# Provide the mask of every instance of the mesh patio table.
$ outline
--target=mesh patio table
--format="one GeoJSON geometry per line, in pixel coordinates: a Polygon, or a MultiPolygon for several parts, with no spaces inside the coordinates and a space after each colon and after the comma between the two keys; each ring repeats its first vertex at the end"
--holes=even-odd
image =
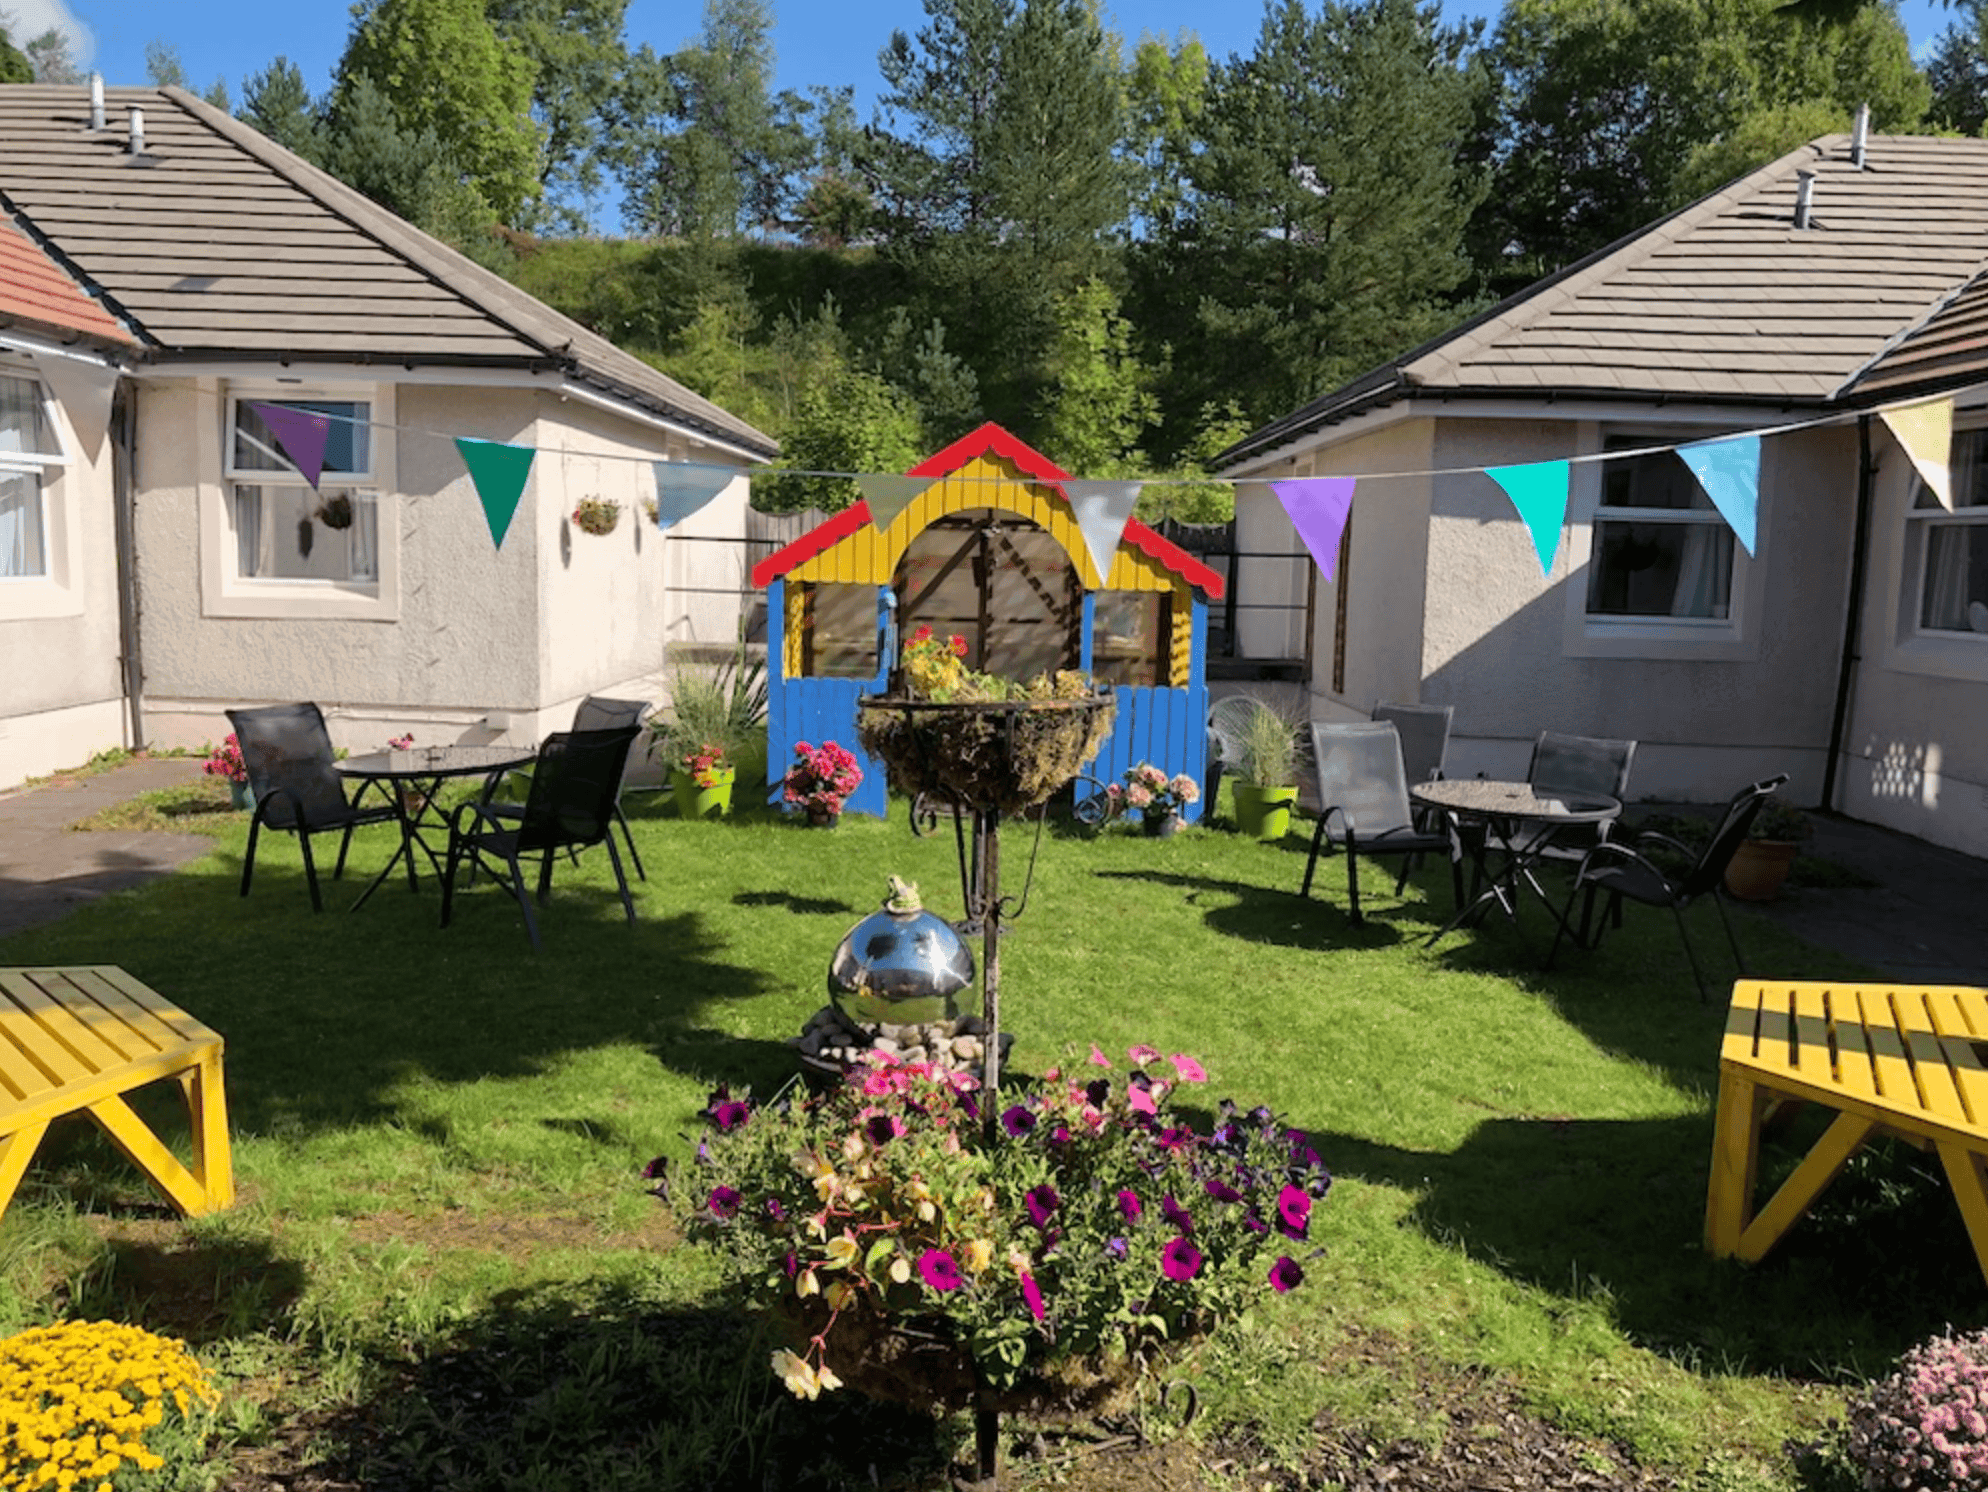
{"type": "Polygon", "coordinates": [[[394,799],[402,840],[398,850],[354,903],[353,911],[362,905],[399,864],[405,864],[411,890],[418,890],[414,854],[417,848],[428,858],[432,873],[439,879],[447,842],[439,848],[429,842],[424,831],[446,832],[447,822],[436,802],[442,783],[449,778],[482,776],[492,781],[508,770],[529,764],[536,759],[536,749],[502,745],[458,745],[379,752],[339,761],[336,769],[348,778],[385,783],[394,799]]]}
{"type": "Polygon", "coordinates": [[[1484,888],[1426,941],[1432,945],[1450,931],[1479,919],[1495,904],[1517,929],[1521,887],[1527,885],[1558,921],[1561,916],[1532,872],[1553,839],[1570,827],[1603,825],[1616,819],[1623,809],[1619,799],[1604,794],[1540,789],[1523,782],[1458,778],[1413,784],[1409,790],[1414,801],[1443,813],[1473,861],[1473,884],[1484,888]]]}

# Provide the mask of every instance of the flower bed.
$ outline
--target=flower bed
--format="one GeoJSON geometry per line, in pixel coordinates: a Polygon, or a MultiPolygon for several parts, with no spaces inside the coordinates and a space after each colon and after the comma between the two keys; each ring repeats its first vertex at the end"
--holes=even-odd
{"type": "Polygon", "coordinates": [[[1213,1133],[1199,1133],[1167,1112],[1175,1085],[1205,1080],[1194,1060],[1135,1046],[1122,1073],[1094,1048],[1088,1063],[1001,1094],[998,1125],[981,1123],[985,1094],[971,1075],[881,1060],[828,1094],[760,1110],[720,1089],[705,1112],[713,1128],[692,1171],[665,1176],[661,1193],[694,1210],[693,1229],[728,1253],[741,1289],[786,1325],[790,1345],[774,1354],[773,1370],[802,1397],[848,1385],[873,1396],[931,1410],[981,1409],[1061,1415],[1101,1412],[1157,1358],[1207,1333],[1266,1289],[1280,1293],[1299,1284],[1311,1210],[1332,1179],[1302,1134],[1285,1129],[1266,1108],[1243,1112],[1225,1101],[1213,1133]]]}

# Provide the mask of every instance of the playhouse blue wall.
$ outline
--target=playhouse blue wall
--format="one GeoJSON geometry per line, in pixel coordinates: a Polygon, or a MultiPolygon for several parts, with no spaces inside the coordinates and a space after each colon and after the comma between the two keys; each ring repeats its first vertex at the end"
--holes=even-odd
{"type": "MultiPolygon", "coordinates": [[[[884,661],[875,680],[784,677],[784,637],[775,637],[768,649],[769,802],[780,803],[780,782],[797,742],[834,740],[857,753],[866,776],[844,810],[885,817],[888,803],[885,764],[864,752],[854,736],[857,702],[862,695],[882,692],[888,686],[889,662],[896,654],[895,596],[884,586],[879,596],[880,659],[884,661]]],[[[1119,781],[1128,768],[1145,760],[1200,783],[1205,779],[1207,695],[1205,683],[1206,605],[1197,595],[1194,600],[1190,679],[1187,688],[1118,686],[1114,731],[1085,773],[1104,784],[1119,781]]],[[[1093,597],[1085,595],[1081,666],[1088,672],[1094,617],[1093,597]]],[[[768,586],[768,615],[785,622],[784,579],[768,586]]],[[[1190,823],[1201,819],[1207,804],[1188,805],[1184,816],[1190,823]]]]}

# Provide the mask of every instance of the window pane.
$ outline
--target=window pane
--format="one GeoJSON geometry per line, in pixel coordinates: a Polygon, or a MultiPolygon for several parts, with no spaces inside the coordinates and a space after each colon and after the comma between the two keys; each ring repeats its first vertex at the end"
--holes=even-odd
{"type": "Polygon", "coordinates": [[[1729,615],[1733,549],[1732,531],[1720,524],[1651,522],[1647,523],[1597,522],[1595,531],[1587,607],[1589,614],[1724,619],[1729,615]]]}
{"type": "Polygon", "coordinates": [[[1671,451],[1604,463],[1600,506],[1609,507],[1665,508],[1710,510],[1713,505],[1682,460],[1671,451]]]}
{"type": "Polygon", "coordinates": [[[1161,687],[1169,682],[1168,658],[1167,597],[1157,592],[1099,592],[1095,598],[1095,620],[1092,642],[1092,675],[1098,683],[1147,687],[1161,687]]]}
{"type": "Polygon", "coordinates": [[[234,507],[239,571],[245,578],[319,580],[341,582],[375,580],[378,572],[376,498],[373,494],[326,486],[320,494],[307,487],[236,485],[234,507]]]}
{"type": "MultiPolygon", "coordinates": [[[[289,400],[255,400],[288,409],[324,414],[330,417],[324,459],[325,472],[353,474],[370,473],[369,401],[289,400]]],[[[291,465],[262,449],[277,450],[281,447],[246,398],[236,401],[237,428],[234,443],[234,465],[237,470],[290,471],[291,465]]]]}
{"type": "Polygon", "coordinates": [[[1927,531],[1926,569],[1922,589],[1920,624],[1925,629],[1977,633],[1988,632],[1988,524],[1929,524],[1927,531]]]}
{"type": "Polygon", "coordinates": [[[59,456],[44,420],[40,386],[36,380],[0,374],[0,452],[59,456]]]}
{"type": "Polygon", "coordinates": [[[0,472],[0,578],[24,578],[45,576],[47,572],[40,480],[36,474],[0,472]]]}
{"type": "Polygon", "coordinates": [[[869,585],[823,583],[815,587],[812,600],[809,673],[815,677],[873,678],[878,670],[877,645],[877,588],[869,585]]]}

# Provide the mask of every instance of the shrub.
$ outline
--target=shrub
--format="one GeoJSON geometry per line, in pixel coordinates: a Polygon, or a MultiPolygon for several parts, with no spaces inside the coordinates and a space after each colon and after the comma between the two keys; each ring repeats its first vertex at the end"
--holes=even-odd
{"type": "Polygon", "coordinates": [[[1907,1351],[1897,1370],[1850,1403],[1844,1450],[1867,1492],[1960,1492],[1988,1485],[1988,1330],[1957,1336],[1949,1332],[1907,1351]]]}

